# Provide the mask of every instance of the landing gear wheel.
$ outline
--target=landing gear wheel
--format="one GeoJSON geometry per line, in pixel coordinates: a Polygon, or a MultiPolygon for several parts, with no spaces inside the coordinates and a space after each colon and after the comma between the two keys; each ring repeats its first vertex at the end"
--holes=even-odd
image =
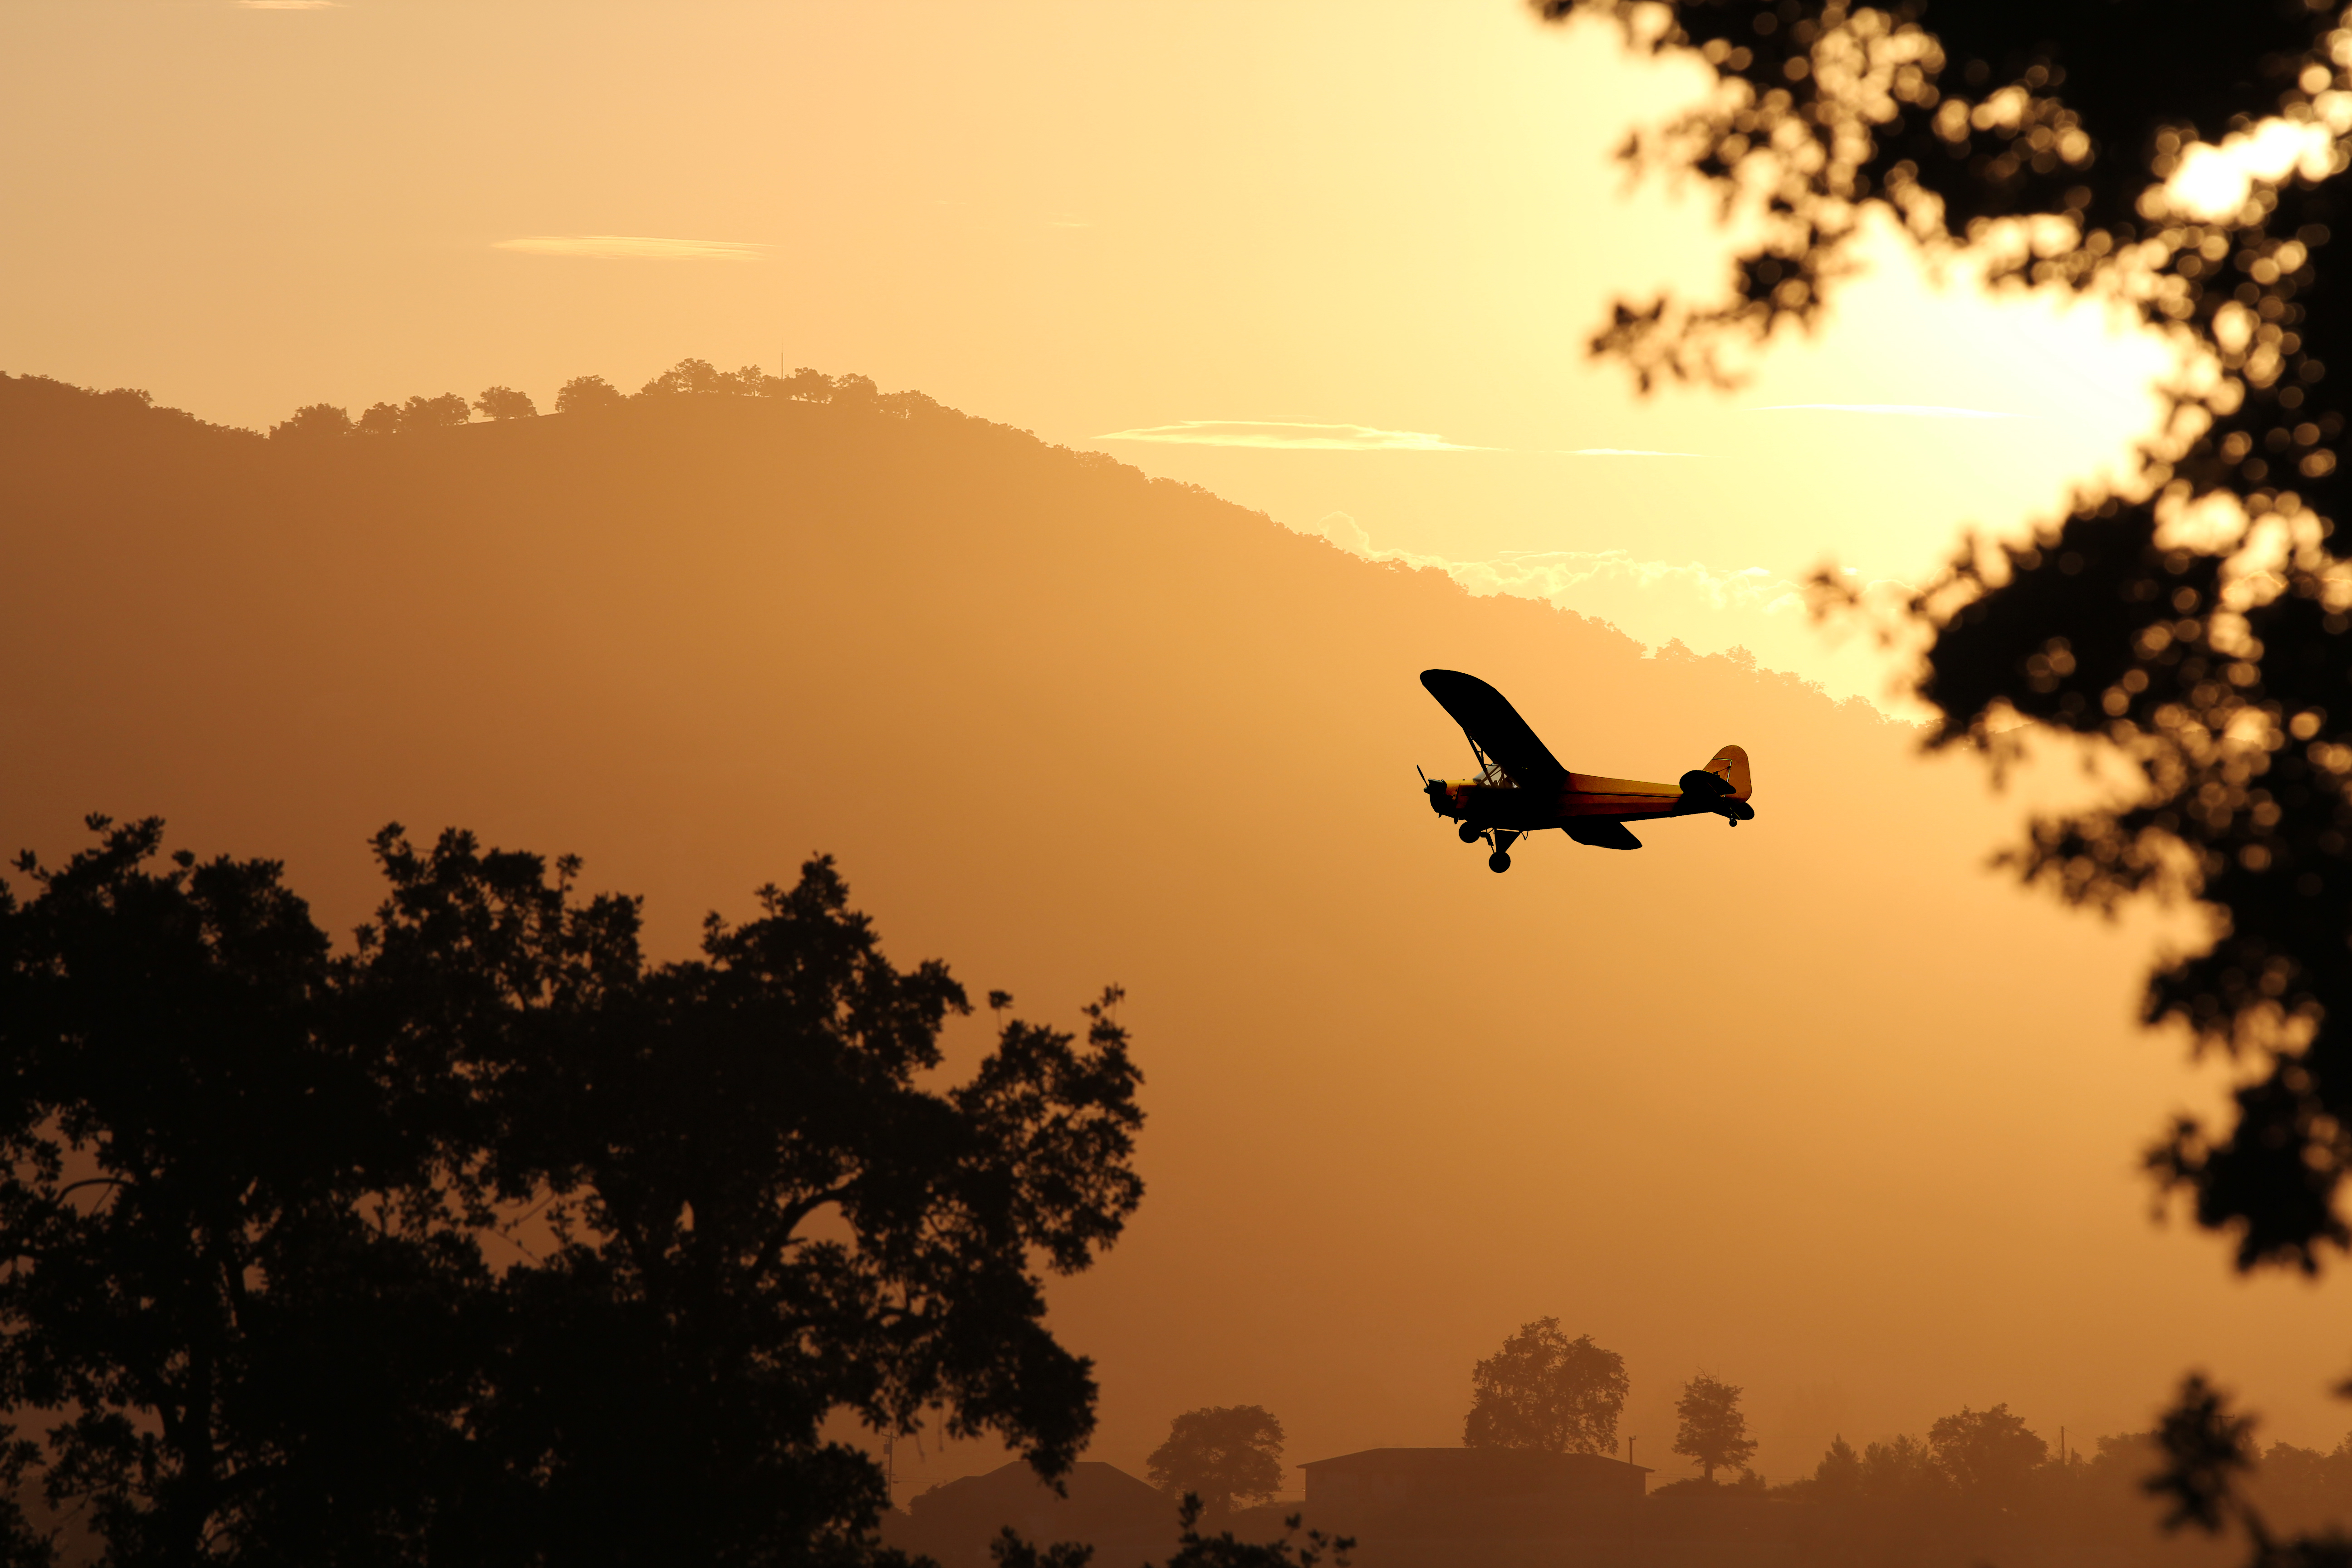
{"type": "Polygon", "coordinates": [[[1487,863],[1491,871],[1500,874],[1508,870],[1511,862],[1508,854],[1498,851],[1489,857],[1487,863]]]}
{"type": "Polygon", "coordinates": [[[1458,837],[1463,843],[1469,844],[1480,841],[1484,835],[1481,829],[1468,823],[1463,823],[1458,829],[1458,837]]]}

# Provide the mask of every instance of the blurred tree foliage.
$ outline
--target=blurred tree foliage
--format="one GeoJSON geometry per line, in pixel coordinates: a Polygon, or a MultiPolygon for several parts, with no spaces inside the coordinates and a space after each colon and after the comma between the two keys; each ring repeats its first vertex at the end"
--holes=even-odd
{"type": "Polygon", "coordinates": [[[2160,1180],[2189,1189],[2201,1222],[2237,1232],[2240,1263],[2315,1266],[2315,1248],[2351,1241],[2336,1200],[2352,1152],[2352,965],[2345,962],[2346,911],[2352,903],[2352,577],[2327,544],[2343,501],[2335,455],[2344,419],[2324,381],[2330,365],[2352,366],[2352,309],[2331,305],[2325,268],[2352,127],[2352,32],[2306,0],[1916,0],[1886,10],[1838,0],[1537,0],[1547,15],[1610,15],[1643,49],[1692,51],[1715,68],[1716,88],[1697,108],[1627,145],[1637,164],[1694,170],[1754,223],[1724,300],[1621,303],[1594,347],[1627,361],[1639,377],[1727,377],[1726,349],[1760,345],[1782,322],[1812,323],[1852,262],[1865,213],[1878,206],[1929,252],[1969,251],[1999,284],[2093,291],[2136,310],[2182,351],[2168,424],[2147,446],[2141,471],[2111,492],[2089,492],[2029,544],[1973,546],[1911,607],[1935,632],[1918,689],[1943,715],[1936,740],[1988,745],[2011,713],[2109,742],[2137,763],[2147,786],[2137,799],[2036,824],[2022,865],[2074,900],[2104,905],[2147,889],[2188,891],[2221,918],[2221,940],[2155,976],[2148,1016],[2184,1022],[2203,1043],[2268,1061],[2225,1128],[2183,1121],[2149,1155],[2160,1180]],[[2164,184],[2193,149],[2280,116],[2315,139],[2305,163],[2217,217],[2196,215],[2164,184]]]}
{"type": "Polygon", "coordinates": [[[1596,1345],[1588,1334],[1569,1341],[1554,1317],[1529,1322],[1507,1339],[1496,1355],[1475,1363],[1472,1375],[1473,1405],[1465,1420],[1465,1447],[1521,1448],[1555,1453],[1607,1454],[1614,1452],[1616,1426],[1629,1387],[1622,1355],[1596,1345]]]}
{"type": "MultiPolygon", "coordinates": [[[[1131,1163],[1139,1079],[1105,994],[1084,1040],[1011,1018],[968,1081],[929,1089],[944,1019],[969,1007],[943,965],[894,968],[829,860],[814,859],[742,927],[709,919],[698,959],[654,965],[639,952],[635,900],[574,895],[575,863],[482,850],[456,832],[421,852],[391,827],[375,843],[392,893],[352,952],[337,955],[272,862],[175,857],[160,870],[161,824],[91,822],[102,842],[52,870],[25,857],[29,902],[0,882],[0,1398],[17,1419],[47,1423],[46,1446],[0,1448],[0,1481],[32,1467],[53,1503],[84,1506],[115,1563],[463,1562],[564,1564],[870,1560],[884,1489],[877,1464],[821,1430],[835,1411],[901,1432],[929,1408],[951,1434],[998,1434],[1049,1477],[1067,1469],[1093,1425],[1089,1367],[1046,1331],[1040,1268],[1075,1272],[1116,1238],[1141,1194],[1131,1163]]],[[[0,1560],[37,1562],[42,1544],[16,1513],[0,1517],[0,1560]]]]}
{"type": "Polygon", "coordinates": [[[1169,1437],[1147,1458],[1147,1476],[1150,1483],[1174,1494],[1195,1496],[1212,1518],[1223,1517],[1237,1503],[1272,1497],[1281,1489],[1283,1479],[1282,1456],[1285,1435],[1279,1420],[1260,1405],[1202,1408],[1180,1415],[1172,1421],[1169,1437]]]}
{"type": "MultiPolygon", "coordinates": [[[[1594,348],[1626,360],[1639,380],[1728,377],[1727,350],[1759,347],[1782,322],[1812,324],[1852,262],[1865,215],[1877,208],[1929,253],[1968,252],[1997,286],[2047,286],[2097,295],[2135,311],[2179,350],[2165,424],[2143,448],[2140,470],[2108,489],[2087,489],[2025,543],[1971,542],[1909,609],[1933,635],[1917,690],[1941,713],[1934,742],[2002,750],[1995,736],[2018,716],[2109,743],[2138,769],[2135,796],[2034,824],[2018,863],[2069,900],[2105,907],[2144,891],[2187,893],[2213,913],[2216,940],[2155,974],[2145,1010],[2252,1067],[2224,1125],[2181,1119],[2147,1154],[2158,1182],[2189,1192],[2200,1224],[2233,1232],[2240,1268],[2279,1263],[2315,1272],[2322,1248],[2352,1246],[2340,1199],[2352,1155],[2352,572],[2330,543],[2347,500],[2338,459],[2345,409],[2326,377],[2352,365],[2352,303],[2328,265],[2352,144],[2352,31],[2325,0],[1909,0],[1884,9],[1841,0],[1535,0],[1544,14],[1613,16],[1637,48],[1694,51],[1716,74],[1703,103],[1626,147],[1635,163],[1694,171],[1751,219],[1726,299],[1620,303],[1594,348]],[[2192,153],[2274,120],[2307,139],[2301,161],[2217,214],[2170,183],[2192,153]]],[[[2249,1430],[2194,1379],[2167,1425],[2168,1479],[2189,1521],[2217,1525],[2249,1430]]],[[[2340,1548],[2273,1542],[2245,1514],[2263,1555],[2340,1548]]]]}

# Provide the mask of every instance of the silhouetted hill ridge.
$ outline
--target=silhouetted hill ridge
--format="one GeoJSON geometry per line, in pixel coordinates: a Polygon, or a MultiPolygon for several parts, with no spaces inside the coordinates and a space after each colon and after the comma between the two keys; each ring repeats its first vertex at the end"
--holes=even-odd
{"type": "MultiPolygon", "coordinates": [[[[1108,455],[1045,442],[1029,431],[980,418],[911,392],[848,404],[691,394],[641,394],[608,408],[382,436],[349,435],[330,440],[263,440],[252,430],[209,423],[130,389],[100,392],[39,375],[0,374],[0,443],[31,482],[26,500],[73,504],[68,490],[42,490],[40,473],[72,489],[146,473],[187,489],[171,500],[188,504],[198,486],[251,484],[293,500],[286,489],[339,482],[376,487],[465,453],[474,478],[495,485],[499,468],[580,456],[581,438],[591,430],[609,460],[613,437],[648,435],[707,445],[706,458],[760,435],[798,442],[836,440],[890,468],[924,458],[969,460],[987,452],[1103,485],[1103,500],[1128,500],[1127,492],[1188,498],[1218,510],[1226,528],[1273,524],[1267,514],[1227,503],[1198,485],[1147,475],[1108,455]],[[194,468],[155,474],[149,465],[173,455],[188,461],[192,443],[214,460],[194,468]],[[73,453],[87,453],[87,467],[69,460],[73,453]]],[[[1798,675],[1756,668],[1736,655],[1699,656],[1672,641],[1654,654],[1665,663],[1697,665],[1726,679],[1741,679],[1875,718],[1875,710],[1857,699],[1840,703],[1798,675]]],[[[1618,657],[1640,657],[1649,650],[1611,625],[1534,601],[1511,600],[1593,641],[1579,649],[1592,654],[1611,641],[1618,657]]],[[[1346,555],[1324,541],[1270,526],[1265,533],[1297,552],[1346,555]]],[[[1350,561],[1357,567],[1422,578],[1454,594],[1467,594],[1439,571],[1350,561]]],[[[154,504],[167,500],[152,492],[137,498],[154,504]]]]}

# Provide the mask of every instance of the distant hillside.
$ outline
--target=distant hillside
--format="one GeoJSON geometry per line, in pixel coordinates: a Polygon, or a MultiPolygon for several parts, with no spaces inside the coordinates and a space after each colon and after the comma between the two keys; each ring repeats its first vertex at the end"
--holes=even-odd
{"type": "MultiPolygon", "coordinates": [[[[679,394],[586,413],[306,442],[269,440],[26,377],[0,384],[0,847],[69,848],[84,811],[169,814],[177,845],[279,856],[337,927],[373,900],[362,837],[389,819],[587,858],[587,882],[646,893],[656,943],[683,951],[705,909],[742,914],[753,887],[830,849],[900,959],[932,953],[1049,1017],[1117,980],[1149,1079],[1143,1215],[1105,1266],[1059,1289],[1057,1328],[1099,1360],[1107,1394],[1097,1457],[1135,1468],[1180,1409],[1248,1400],[1281,1415],[1297,1461],[1377,1445],[1455,1442],[1472,1362],[1525,1320],[1550,1312],[1627,1354],[1642,1456],[1664,1455],[1673,1387],[1701,1364],[1747,1386],[1767,1474],[1808,1471],[1834,1429],[1858,1438],[1995,1399],[2078,1432],[2131,1426],[2189,1354],[2149,1296],[2189,1303],[2208,1337],[2253,1321],[2204,1248],[2148,1234],[2128,1160],[2179,1083],[2127,1026],[2139,948],[2024,899],[1979,868],[2009,818],[1969,766],[1922,764],[1904,727],[1725,658],[1655,657],[1606,627],[1524,599],[1473,599],[1441,576],[1370,565],[1202,491],[934,405],[679,394]],[[1493,679],[1573,768],[1669,780],[1736,741],[1754,757],[1758,821],[1661,824],[1636,854],[1533,839],[1501,878],[1427,810],[1413,770],[1466,772],[1467,747],[1415,680],[1431,665],[1493,679]]],[[[2283,1331],[2248,1339],[2222,1369],[2260,1391],[2265,1353],[2309,1381],[2283,1331]]],[[[918,1487],[985,1465],[899,1447],[918,1487]]]]}

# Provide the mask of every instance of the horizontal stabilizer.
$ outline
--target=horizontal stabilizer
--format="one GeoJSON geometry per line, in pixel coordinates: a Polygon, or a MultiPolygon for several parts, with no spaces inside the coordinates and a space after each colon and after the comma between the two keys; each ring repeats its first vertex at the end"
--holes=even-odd
{"type": "Polygon", "coordinates": [[[1564,830],[1573,841],[1593,847],[1619,849],[1638,849],[1643,846],[1622,822],[1607,818],[1571,818],[1563,824],[1564,830]]]}

